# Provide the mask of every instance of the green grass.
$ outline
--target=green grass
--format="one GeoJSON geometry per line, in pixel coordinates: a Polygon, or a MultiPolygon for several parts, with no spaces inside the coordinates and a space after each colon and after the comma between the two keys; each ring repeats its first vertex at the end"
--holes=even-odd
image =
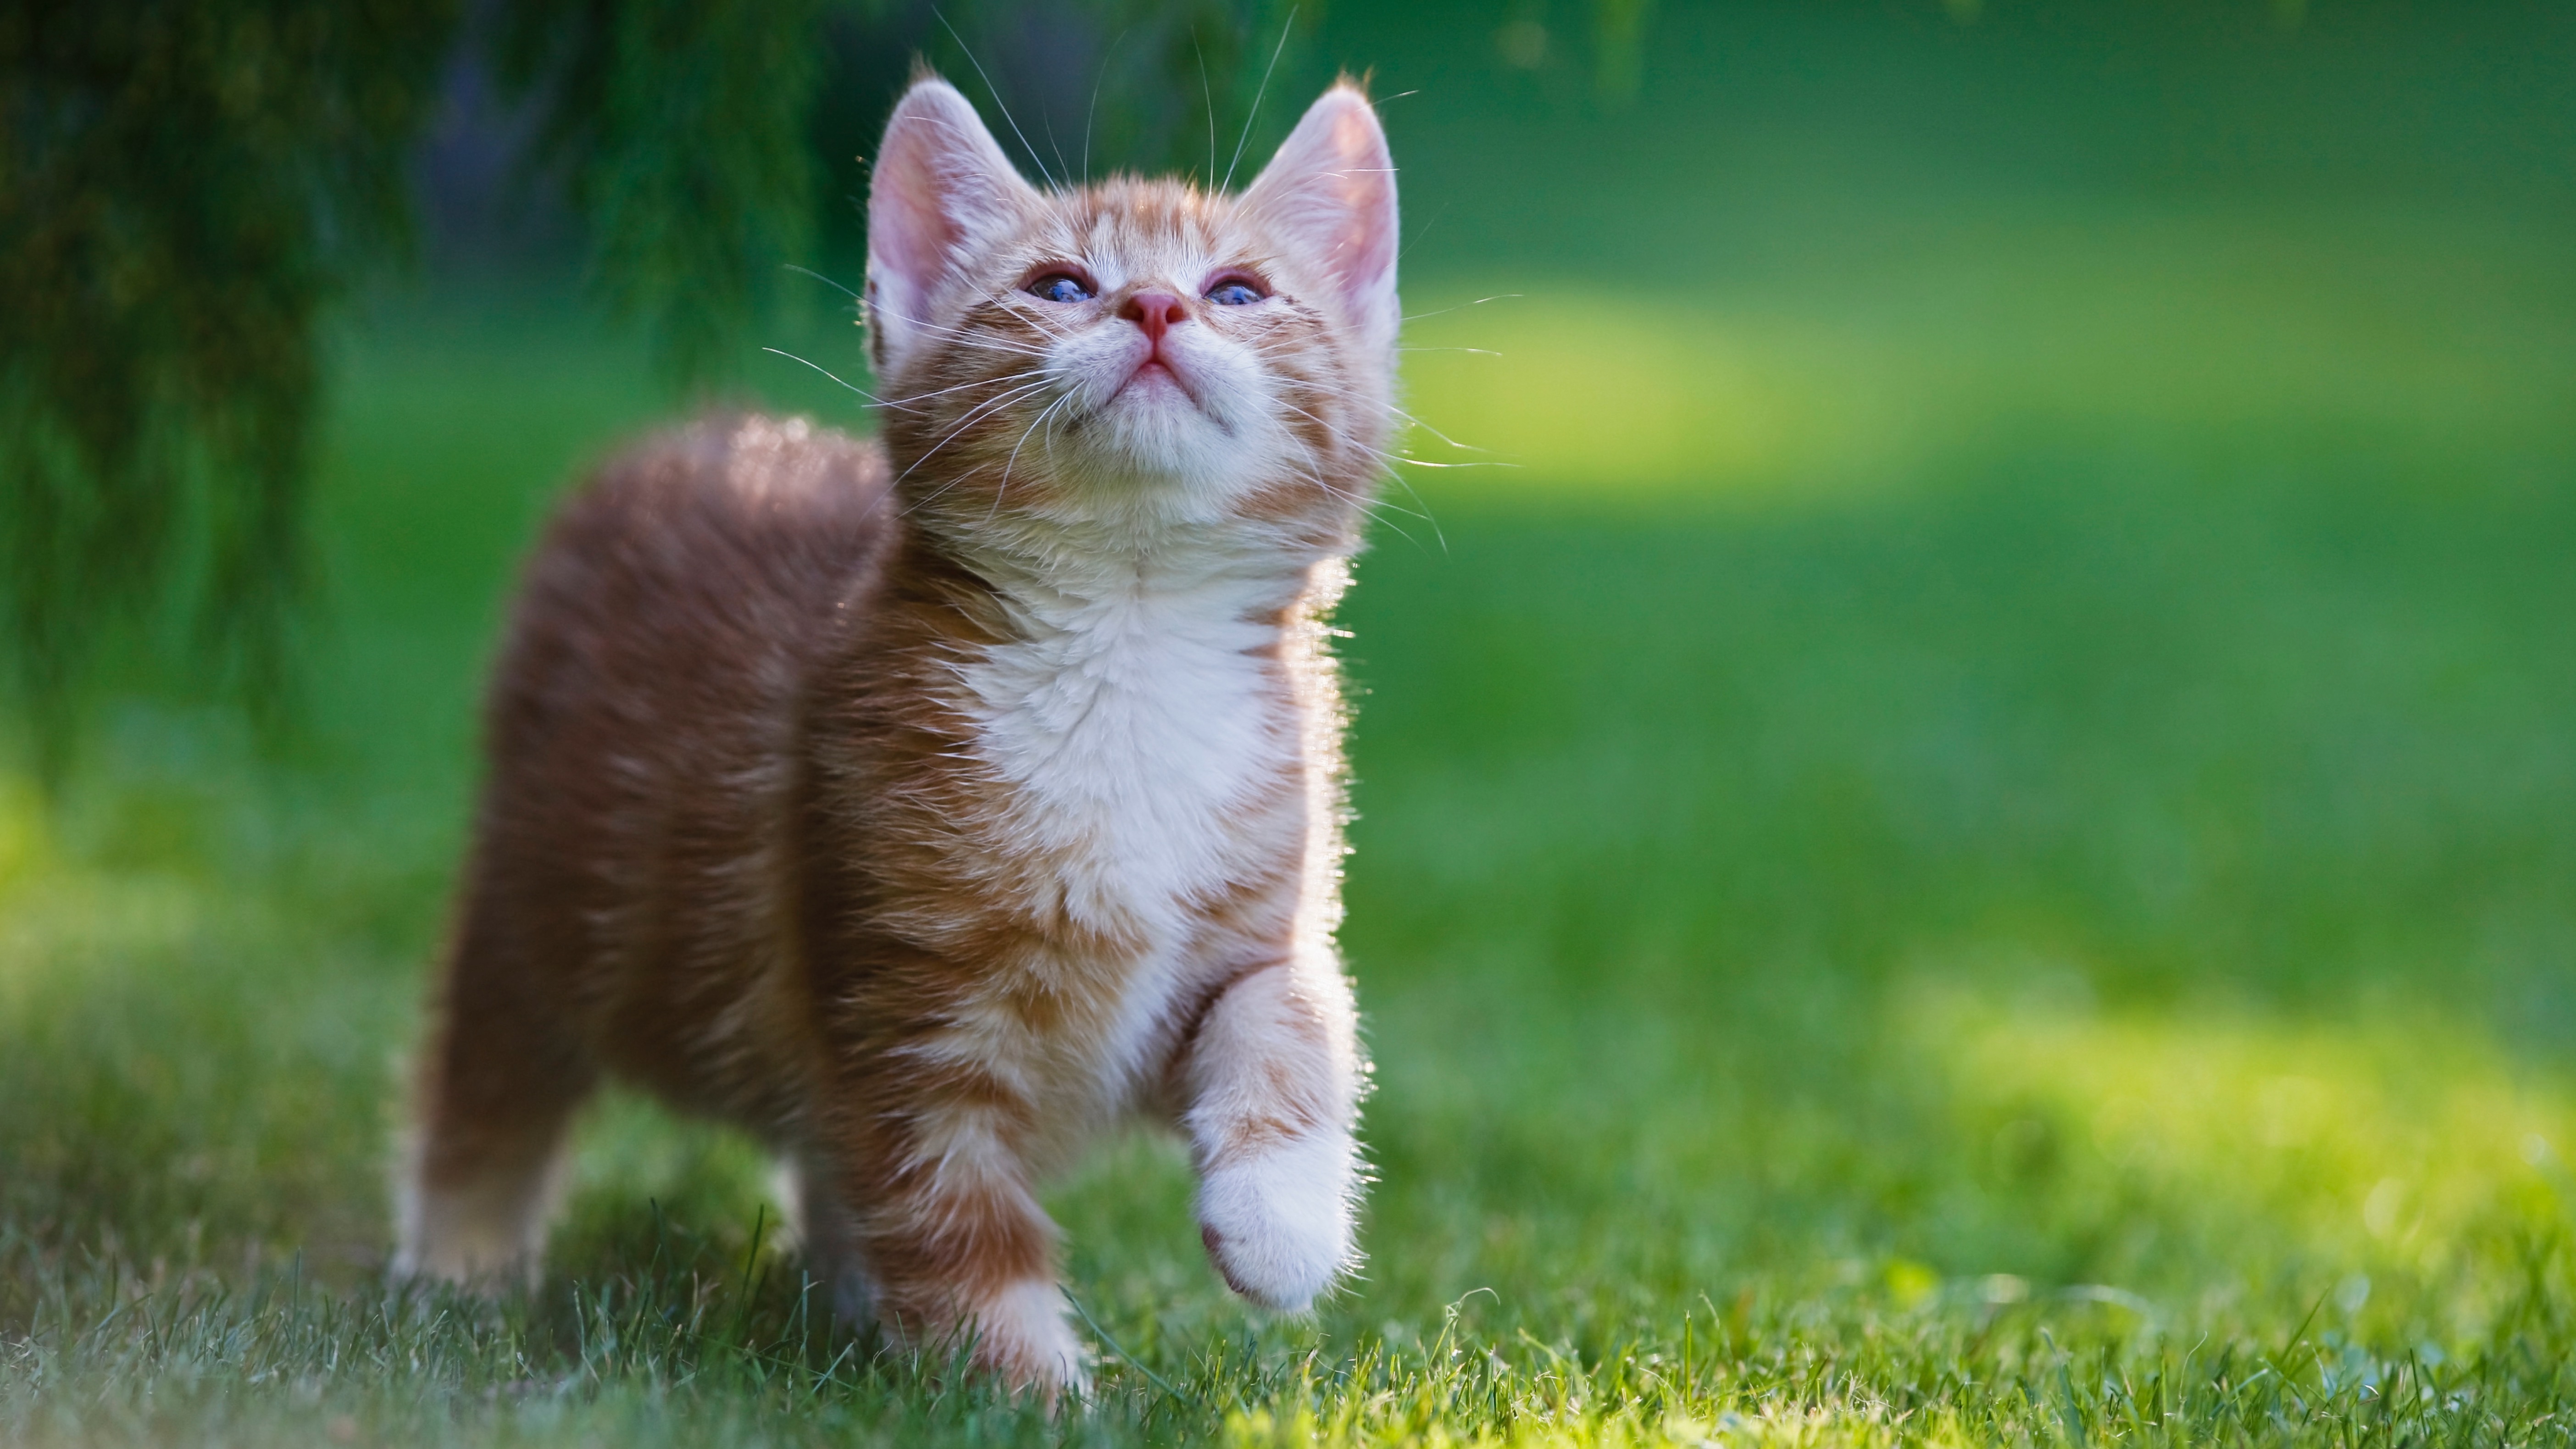
{"type": "MultiPolygon", "coordinates": [[[[1310,1323],[1250,1319],[1203,1265],[1181,1155],[1159,1141],[1117,1143],[1051,1196],[1102,1364],[1098,1400],[1057,1420],[836,1334],[771,1243],[765,1164],[738,1141],[617,1099],[590,1118],[547,1286],[499,1305],[386,1293],[384,1167],[472,783],[472,697],[516,555],[570,471],[656,410],[638,366],[610,339],[507,310],[391,308],[348,347],[320,502],[330,595],[305,739],[268,761],[221,714],[138,700],[106,712],[60,802],[0,772],[0,1443],[2038,1443],[2563,1444],[2576,1406],[2576,568],[2576,317],[2559,212],[2526,207],[1988,186],[1900,145],[1873,176],[1806,167],[1867,152],[1832,126],[1756,137],[1659,118],[1545,126],[1394,110],[1411,214],[1451,240],[1408,260],[1419,347],[1408,362],[1413,410],[1497,468],[1423,473],[1367,560],[1344,618],[1360,705],[1348,945],[1377,1062],[1366,1273],[1310,1323]],[[1476,167],[1534,166],[1565,192],[1585,141],[1652,135],[1606,159],[1583,208],[1534,205],[1476,167]]],[[[1693,13],[1651,64],[1732,76],[1747,117],[1813,78],[1693,13]]],[[[1848,87],[1894,114],[1940,114],[1957,35],[1923,31],[1938,64],[1871,60],[1848,87]]],[[[783,361],[752,379],[773,400],[850,420],[845,397],[783,361]]],[[[2076,119],[2121,136],[2145,80],[2076,119]]],[[[795,348],[837,367],[846,336],[795,330],[795,348]]]]}
{"type": "Polygon", "coordinates": [[[548,1288],[497,1308],[382,1290],[385,1143],[470,782],[470,693],[511,559],[565,468],[644,411],[636,382],[596,340],[471,319],[386,329],[354,352],[326,500],[336,611],[305,757],[264,768],[214,720],[135,704],[112,718],[60,811],[10,786],[0,837],[0,1438],[27,1443],[1087,1441],[1938,1442],[2555,1442],[2576,1402],[2571,956],[2576,938],[2576,656],[2570,451],[2535,432],[2433,463],[2287,415],[2272,428],[2027,419],[1999,403],[1979,449],[1925,447],[1887,486],[1589,492],[1462,472],[1427,486],[1437,526],[1381,540],[1346,617],[1362,700],[1350,946],[1379,1063],[1366,1275],[1311,1324],[1250,1321],[1200,1262],[1180,1155],[1153,1141],[1121,1145],[1053,1197],[1105,1364],[1098,1403],[1061,1423],[862,1350],[815,1321],[765,1234],[764,1166],[742,1144],[619,1101],[594,1118],[548,1288]]]}

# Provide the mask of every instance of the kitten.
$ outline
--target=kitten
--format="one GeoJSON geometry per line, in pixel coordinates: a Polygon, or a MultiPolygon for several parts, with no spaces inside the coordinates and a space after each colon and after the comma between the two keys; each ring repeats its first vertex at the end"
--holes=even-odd
{"type": "Polygon", "coordinates": [[[1036,1188],[1101,1132],[1138,1113],[1180,1126],[1192,1147],[1205,1248],[1233,1290],[1265,1308],[1300,1311],[1350,1265],[1363,1063],[1337,952],[1344,714],[1326,631],[1388,438],[1397,307],[1395,185],[1382,130],[1358,88],[1328,90],[1244,193],[1129,178],[1041,193],[1022,180],[959,92],[924,78],[895,109],[872,180],[865,326],[888,406],[882,446],[760,416],[698,423],[613,461],[561,511],[530,566],[488,707],[490,771],[418,1087],[417,1123],[400,1186],[398,1273],[468,1282],[534,1273],[572,1113],[604,1075],[752,1131],[783,1157],[803,1247],[841,1312],[1050,1394],[1085,1382],[1036,1188]]]}

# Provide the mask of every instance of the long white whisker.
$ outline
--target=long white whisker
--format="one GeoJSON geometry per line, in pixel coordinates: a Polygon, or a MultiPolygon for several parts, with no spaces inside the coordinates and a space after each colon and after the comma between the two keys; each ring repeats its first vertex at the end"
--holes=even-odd
{"type": "Polygon", "coordinates": [[[1046,177],[1051,187],[1061,185],[1046,167],[1044,161],[1020,129],[1005,100],[976,55],[941,11],[934,6],[933,14],[954,38],[990,91],[1008,123],[1032,161],[1046,177]]]}
{"type": "Polygon", "coordinates": [[[1051,380],[1041,379],[1010,390],[971,409],[951,431],[893,480],[898,485],[981,418],[1021,397],[1051,385],[1051,380]]]}
{"type": "Polygon", "coordinates": [[[1527,294],[1498,294],[1427,313],[1406,315],[1399,320],[1407,322],[1435,317],[1497,300],[1522,298],[1527,294]]]}
{"type": "Polygon", "coordinates": [[[962,484],[966,480],[983,471],[987,465],[978,464],[966,469],[904,510],[899,516],[907,517],[930,504],[962,484]]]}
{"type": "Polygon", "coordinates": [[[965,345],[982,347],[988,350],[1012,352],[1035,356],[1045,356],[1044,350],[971,333],[962,328],[936,323],[926,318],[920,319],[897,317],[904,326],[965,345]]]}
{"type": "MultiPolygon", "coordinates": [[[[1421,518],[1432,527],[1432,538],[1440,542],[1440,552],[1448,552],[1448,531],[1440,528],[1440,518],[1432,518],[1432,507],[1412,485],[1401,472],[1396,472],[1394,465],[1404,461],[1391,454],[1385,449],[1368,449],[1368,445],[1359,450],[1376,457],[1376,462],[1386,469],[1386,475],[1403,487],[1407,495],[1411,495],[1415,505],[1422,509],[1422,513],[1411,513],[1375,498],[1360,498],[1324,481],[1319,467],[1310,467],[1301,475],[1328,494],[1358,506],[1359,510],[1380,521],[1386,521],[1382,513],[1376,513],[1376,508],[1394,508],[1395,513],[1405,513],[1413,518],[1421,518]]],[[[1318,425],[1326,431],[1334,431],[1331,423],[1325,423],[1313,413],[1308,413],[1293,402],[1288,402],[1284,397],[1280,402],[1280,406],[1318,425]]],[[[1423,546],[1410,534],[1404,534],[1404,529],[1401,523],[1385,523],[1388,528],[1404,535],[1404,540],[1418,548],[1423,546]]],[[[1305,451],[1310,464],[1317,464],[1312,443],[1304,443],[1302,438],[1299,442],[1305,451]]]]}
{"type": "Polygon", "coordinates": [[[1004,464],[993,501],[986,519],[988,525],[996,515],[1007,494],[1008,481],[1017,457],[1029,436],[1045,423],[1054,410],[1070,400],[1074,394],[1066,393],[1047,405],[1020,436],[1004,464]]]}
{"type": "Polygon", "coordinates": [[[1297,8],[1292,6],[1282,28],[1278,41],[1247,115],[1237,148],[1230,162],[1224,180],[1217,189],[1221,191],[1230,188],[1232,176],[1239,164],[1270,80],[1281,55],[1297,14],[1297,8]]]}
{"type": "Polygon", "coordinates": [[[1025,369],[991,378],[980,378],[927,392],[911,395],[887,404],[907,408],[914,403],[977,387],[1001,384],[1014,384],[1040,375],[1036,369],[1025,369]]]}
{"type": "MultiPolygon", "coordinates": [[[[1072,168],[1064,157],[1059,143],[1053,133],[1051,111],[1042,110],[1041,114],[1042,128],[1049,138],[1050,148],[1054,153],[1058,165],[1069,177],[1072,173],[1072,168]]],[[[1057,183],[1058,187],[1062,190],[1062,183],[1057,183]]]]}
{"type": "MultiPolygon", "coordinates": [[[[1412,461],[1371,445],[1352,444],[1360,451],[1382,464],[1392,466],[1399,463],[1412,461]]],[[[1277,404],[1316,423],[1328,431],[1335,431],[1332,424],[1324,419],[1282,399],[1277,404]]]]}
{"type": "Polygon", "coordinates": [[[1360,405],[1383,407],[1387,415],[1430,434],[1444,444],[1456,450],[1486,453],[1490,450],[1477,446],[1461,443],[1408,411],[1387,401],[1363,396],[1344,386],[1315,379],[1298,379],[1293,386],[1311,389],[1360,405]]]}
{"type": "Polygon", "coordinates": [[[799,356],[774,347],[763,346],[762,350],[798,363],[813,370],[847,390],[866,399],[870,405],[881,407],[898,407],[902,405],[887,402],[847,382],[823,367],[799,356]]]}
{"type": "MultiPolygon", "coordinates": [[[[1362,451],[1373,456],[1386,470],[1385,475],[1406,491],[1421,511],[1397,510],[1420,518],[1431,526],[1444,555],[1448,552],[1444,530],[1427,503],[1400,470],[1404,466],[1479,466],[1474,464],[1432,464],[1391,454],[1382,449],[1363,446],[1362,451]]],[[[1294,404],[1281,399],[1278,404],[1331,430],[1330,424],[1294,404]]],[[[1366,511],[1372,506],[1393,507],[1383,501],[1351,499],[1366,511]]],[[[1347,497],[1318,478],[1312,480],[1336,495],[1347,497]]],[[[1404,532],[1400,526],[1389,524],[1400,533],[1404,532]]],[[[1487,464],[1486,466],[1512,466],[1505,464],[1487,464]]],[[[1371,517],[1382,517],[1374,512],[1371,517]]]]}
{"type": "Polygon", "coordinates": [[[1378,500],[1354,494],[1335,486],[1313,471],[1298,471],[1293,476],[1354,507],[1374,521],[1385,524],[1417,548],[1422,547],[1406,529],[1385,516],[1385,510],[1417,517],[1431,524],[1446,554],[1445,536],[1440,536],[1437,522],[1426,513],[1415,514],[1378,500]]]}
{"type": "Polygon", "coordinates": [[[864,302],[862,294],[815,270],[795,264],[784,264],[784,269],[801,274],[839,290],[854,301],[864,302]]]}
{"type": "Polygon", "coordinates": [[[1086,117],[1083,149],[1084,161],[1081,175],[1087,185],[1091,178],[1090,158],[1093,124],[1096,119],[1097,103],[1107,67],[1118,47],[1132,30],[1131,26],[1122,30],[1104,51],[1095,78],[1095,83],[1086,117]]]}
{"type": "Polygon", "coordinates": [[[1388,476],[1406,491],[1420,510],[1419,516],[1431,526],[1445,556],[1449,551],[1446,543],[1445,532],[1432,512],[1428,503],[1399,471],[1390,468],[1388,476]]]}
{"type": "Polygon", "coordinates": [[[1195,27],[1192,28],[1193,45],[1202,79],[1203,99],[1207,121],[1210,159],[1206,175],[1212,178],[1214,174],[1214,158],[1216,153],[1215,122],[1212,94],[1203,52],[1195,27]]]}

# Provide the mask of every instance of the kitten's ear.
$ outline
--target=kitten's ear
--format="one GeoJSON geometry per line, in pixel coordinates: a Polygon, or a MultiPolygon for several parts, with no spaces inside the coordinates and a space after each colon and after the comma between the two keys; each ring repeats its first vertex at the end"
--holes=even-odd
{"type": "Polygon", "coordinates": [[[1329,89],[1314,103],[1243,198],[1244,212],[1271,230],[1334,283],[1347,315],[1375,345],[1392,346],[1401,319],[1395,288],[1398,237],[1395,173],[1383,130],[1363,91],[1346,79],[1329,89]]]}
{"type": "Polygon", "coordinates": [[[895,106],[873,168],[868,213],[867,309],[872,360],[880,374],[911,350],[932,322],[926,310],[941,281],[980,244],[1021,222],[1038,204],[1037,194],[1019,175],[969,102],[948,83],[934,78],[917,81],[895,106]]]}

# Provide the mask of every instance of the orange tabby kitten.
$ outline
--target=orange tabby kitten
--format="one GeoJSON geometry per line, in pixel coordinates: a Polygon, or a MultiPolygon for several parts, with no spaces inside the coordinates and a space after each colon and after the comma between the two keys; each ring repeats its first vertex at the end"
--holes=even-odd
{"type": "Polygon", "coordinates": [[[1337,952],[1343,711],[1325,632],[1388,437],[1396,306],[1396,187],[1382,129],[1356,87],[1328,90],[1244,193],[1127,178],[1044,193],[1026,184],[955,89],[924,79],[896,107],[873,175],[865,323],[889,409],[882,448],[791,420],[713,420],[648,443],[608,467],[563,509],[530,567],[488,709],[490,767],[400,1190],[398,1273],[470,1281],[534,1272],[572,1113],[605,1074],[754,1132],[785,1160],[804,1249],[844,1315],[875,1314],[901,1343],[962,1346],[1007,1380],[1053,1393],[1085,1381],[1036,1187],[1101,1132],[1138,1113],[1179,1125],[1192,1145],[1205,1247],[1232,1288],[1266,1308],[1302,1310],[1350,1264],[1363,1066],[1337,952]]]}

